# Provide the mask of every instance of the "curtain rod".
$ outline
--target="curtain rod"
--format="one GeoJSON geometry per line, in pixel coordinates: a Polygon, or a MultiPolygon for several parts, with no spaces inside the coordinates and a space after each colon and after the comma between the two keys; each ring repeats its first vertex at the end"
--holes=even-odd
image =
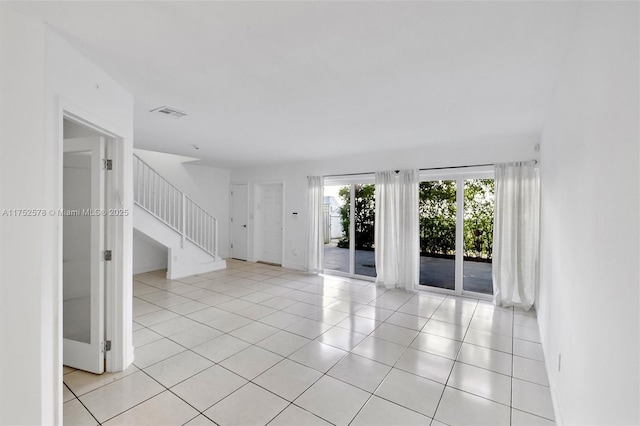
{"type": "MultiPolygon", "coordinates": [[[[456,169],[470,168],[479,167],[494,166],[496,163],[487,163],[485,164],[467,165],[438,167],[426,168],[417,169],[420,171],[441,170],[456,169]]],[[[337,177],[352,176],[373,174],[376,172],[361,172],[359,173],[349,173],[343,174],[325,175],[322,177],[337,177]]],[[[524,161],[524,163],[528,163],[531,165],[535,165],[539,162],[535,160],[524,161]]],[[[396,174],[397,172],[400,170],[396,170],[396,174]]]]}

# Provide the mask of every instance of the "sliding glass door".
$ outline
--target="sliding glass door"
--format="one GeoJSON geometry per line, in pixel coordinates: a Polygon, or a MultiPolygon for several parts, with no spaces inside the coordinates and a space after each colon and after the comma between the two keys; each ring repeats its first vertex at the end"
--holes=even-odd
{"type": "Polygon", "coordinates": [[[352,221],[354,225],[354,273],[361,276],[376,277],[375,262],[375,247],[374,243],[375,233],[375,189],[374,184],[356,184],[351,186],[354,197],[352,221]]]}
{"type": "MultiPolygon", "coordinates": [[[[419,241],[420,249],[419,284],[428,288],[458,293],[468,292],[493,295],[492,276],[492,253],[494,194],[493,173],[492,168],[460,172],[441,172],[437,175],[422,174],[419,186],[419,241]]],[[[373,176],[361,175],[325,179],[324,194],[324,269],[329,272],[358,277],[376,277],[375,262],[375,188],[373,176]]]]}
{"type": "Polygon", "coordinates": [[[325,182],[324,193],[325,228],[324,263],[324,269],[331,272],[337,272],[351,276],[376,277],[374,236],[375,228],[375,187],[373,183],[373,177],[365,177],[360,179],[353,179],[330,182],[325,182]]]}
{"type": "Polygon", "coordinates": [[[419,221],[420,243],[420,265],[419,284],[451,290],[455,290],[456,221],[457,210],[456,199],[456,192],[457,184],[455,180],[435,180],[421,182],[419,186],[419,221]]]}
{"type": "Polygon", "coordinates": [[[348,228],[349,208],[349,186],[325,185],[324,190],[324,269],[349,274],[350,270],[349,251],[350,253],[350,241],[348,228]],[[345,223],[347,231],[345,233],[345,223]]]}
{"type": "Polygon", "coordinates": [[[441,289],[458,293],[469,292],[493,295],[492,276],[493,210],[494,202],[493,172],[486,170],[473,171],[475,172],[443,174],[436,176],[422,175],[419,190],[420,275],[419,284],[432,289],[441,289]]]}
{"type": "Polygon", "coordinates": [[[465,179],[464,184],[464,237],[463,290],[486,294],[493,295],[492,278],[493,217],[494,213],[494,179],[465,179]]]}

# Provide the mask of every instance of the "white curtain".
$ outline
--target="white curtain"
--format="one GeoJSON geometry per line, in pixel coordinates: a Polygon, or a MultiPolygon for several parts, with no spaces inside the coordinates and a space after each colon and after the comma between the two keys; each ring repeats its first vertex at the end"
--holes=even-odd
{"type": "Polygon", "coordinates": [[[376,173],[375,188],[375,248],[376,270],[377,274],[376,283],[389,288],[401,288],[409,290],[413,290],[418,281],[419,261],[418,187],[418,171],[414,169],[396,172],[386,171],[376,173]]]}
{"type": "Polygon", "coordinates": [[[307,250],[307,271],[310,273],[319,273],[323,272],[324,235],[324,206],[324,198],[323,194],[324,186],[323,178],[320,176],[310,176],[308,179],[308,224],[307,241],[308,245],[307,250]]]}
{"type": "Polygon", "coordinates": [[[419,263],[420,259],[419,238],[419,186],[418,169],[399,171],[398,177],[399,189],[399,204],[400,208],[399,235],[400,235],[398,247],[399,259],[399,282],[401,287],[413,290],[419,281],[419,263]]]}
{"type": "Polygon", "coordinates": [[[398,236],[398,195],[396,185],[396,174],[391,171],[384,171],[375,173],[375,233],[374,242],[375,246],[376,284],[392,288],[398,283],[398,252],[397,248],[398,236]]]}
{"type": "Polygon", "coordinates": [[[540,191],[538,168],[527,163],[508,163],[495,165],[495,203],[493,249],[493,272],[494,304],[504,306],[514,306],[529,310],[534,303],[538,277],[539,237],[540,191]]]}

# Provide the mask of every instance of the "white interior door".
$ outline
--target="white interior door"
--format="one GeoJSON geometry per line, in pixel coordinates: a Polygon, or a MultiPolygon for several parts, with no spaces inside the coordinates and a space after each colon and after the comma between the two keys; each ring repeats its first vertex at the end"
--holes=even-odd
{"type": "Polygon", "coordinates": [[[248,205],[247,203],[248,197],[246,184],[233,184],[231,188],[231,256],[233,258],[243,260],[247,260],[247,245],[248,237],[247,233],[248,211],[248,205]]]}
{"type": "Polygon", "coordinates": [[[64,140],[63,192],[63,363],[68,366],[98,374],[104,372],[104,356],[102,344],[104,337],[104,284],[105,272],[104,263],[105,213],[105,182],[103,164],[105,145],[104,139],[100,137],[69,139],[64,140]]]}
{"type": "Polygon", "coordinates": [[[278,264],[282,264],[282,246],[283,224],[283,189],[282,184],[262,184],[260,202],[258,205],[261,217],[261,239],[260,243],[261,251],[260,261],[278,264]]]}

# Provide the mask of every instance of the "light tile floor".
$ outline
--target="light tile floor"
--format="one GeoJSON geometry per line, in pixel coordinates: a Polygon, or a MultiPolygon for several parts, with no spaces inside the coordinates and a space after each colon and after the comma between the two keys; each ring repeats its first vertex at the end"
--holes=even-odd
{"type": "Polygon", "coordinates": [[[203,425],[207,424],[238,425],[553,425],[554,417],[535,313],[497,307],[485,301],[426,292],[408,292],[378,288],[371,282],[331,276],[314,276],[273,266],[230,260],[226,270],[171,281],[164,278],[164,270],[134,276],[133,318],[135,363],[124,372],[98,376],[64,367],[64,424],[203,425]]]}

